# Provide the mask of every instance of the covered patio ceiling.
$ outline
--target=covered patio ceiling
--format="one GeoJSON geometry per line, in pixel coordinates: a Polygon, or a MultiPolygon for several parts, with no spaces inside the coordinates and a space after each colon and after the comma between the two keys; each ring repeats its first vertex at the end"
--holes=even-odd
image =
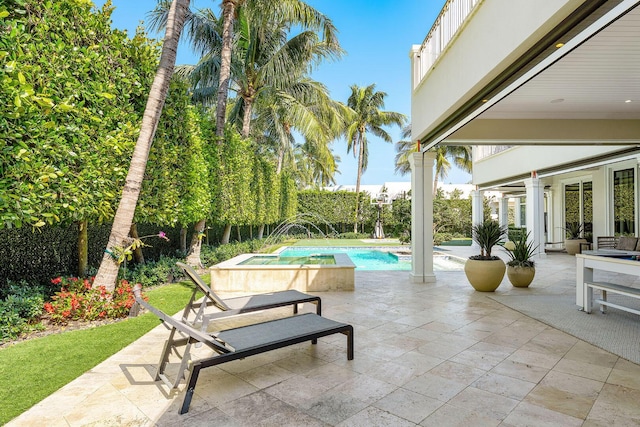
{"type": "Polygon", "coordinates": [[[603,145],[620,146],[621,152],[629,152],[640,145],[640,0],[609,0],[605,1],[586,1],[583,7],[577,11],[504,72],[422,140],[423,151],[437,145],[603,145]]]}

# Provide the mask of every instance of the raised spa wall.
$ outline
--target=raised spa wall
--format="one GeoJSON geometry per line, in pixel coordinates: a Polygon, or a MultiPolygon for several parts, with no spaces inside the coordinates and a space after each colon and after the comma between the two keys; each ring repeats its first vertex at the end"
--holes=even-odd
{"type": "MultiPolygon", "coordinates": [[[[301,265],[241,265],[241,263],[257,254],[242,254],[231,259],[210,267],[211,281],[212,288],[220,292],[247,292],[258,293],[279,291],[293,289],[305,292],[338,291],[353,291],[355,282],[355,265],[347,254],[334,254],[336,264],[328,265],[307,264],[301,265]]],[[[273,256],[277,258],[278,254],[270,255],[260,254],[260,256],[273,256]]]]}

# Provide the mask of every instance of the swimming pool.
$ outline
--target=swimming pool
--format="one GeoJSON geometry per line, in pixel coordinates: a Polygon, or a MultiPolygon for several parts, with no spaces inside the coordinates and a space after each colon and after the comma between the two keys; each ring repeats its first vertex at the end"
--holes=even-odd
{"type": "MultiPolygon", "coordinates": [[[[395,248],[388,247],[384,248],[334,247],[300,247],[287,247],[279,253],[279,257],[302,257],[314,255],[341,253],[347,254],[356,266],[356,270],[363,271],[377,271],[386,270],[411,271],[411,255],[399,255],[392,252],[395,248]]],[[[464,266],[464,261],[441,253],[434,253],[434,271],[461,271],[464,266]]]]}

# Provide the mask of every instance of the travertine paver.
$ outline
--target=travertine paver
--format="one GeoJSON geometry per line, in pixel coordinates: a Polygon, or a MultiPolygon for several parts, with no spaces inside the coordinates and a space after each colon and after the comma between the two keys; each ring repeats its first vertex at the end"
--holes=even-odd
{"type": "MultiPolygon", "coordinates": [[[[461,272],[437,272],[436,284],[412,284],[407,272],[357,272],[355,292],[321,294],[325,316],[355,325],[355,360],[347,362],[345,338],[340,335],[321,340],[316,347],[306,343],[202,371],[188,415],[177,415],[184,394],[184,384],[175,392],[153,381],[154,371],[167,331],[161,326],[11,421],[8,426],[104,426],[117,425],[140,426],[275,426],[468,426],[561,426],[640,425],[640,367],[508,308],[473,290],[461,272]]],[[[497,292],[521,295],[572,294],[575,258],[555,253],[537,262],[537,276],[530,290],[514,290],[505,279],[497,292]]],[[[260,313],[257,318],[289,314],[288,310],[260,313]]],[[[465,253],[465,247],[454,251],[465,253]]]]}

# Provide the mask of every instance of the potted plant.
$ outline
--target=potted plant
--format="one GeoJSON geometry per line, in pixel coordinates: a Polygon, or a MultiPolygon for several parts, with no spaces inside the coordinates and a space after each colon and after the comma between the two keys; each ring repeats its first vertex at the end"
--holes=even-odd
{"type": "Polygon", "coordinates": [[[576,222],[567,222],[566,227],[562,227],[565,231],[566,235],[564,243],[566,252],[571,255],[575,255],[575,254],[580,252],[581,244],[587,242],[587,240],[581,237],[584,227],[582,223],[576,222]]]}
{"type": "Polygon", "coordinates": [[[471,256],[465,263],[464,270],[467,278],[476,291],[489,292],[495,291],[500,284],[504,276],[506,268],[505,263],[498,257],[491,254],[492,248],[498,244],[507,231],[507,226],[500,226],[496,221],[491,220],[472,226],[472,237],[474,242],[480,246],[480,255],[471,256]]]}
{"type": "Polygon", "coordinates": [[[532,281],[535,275],[535,264],[532,258],[538,246],[534,246],[532,242],[528,242],[529,232],[525,234],[522,230],[517,239],[511,242],[511,246],[503,245],[510,259],[507,263],[507,275],[511,284],[515,287],[528,287],[532,281]]]}

